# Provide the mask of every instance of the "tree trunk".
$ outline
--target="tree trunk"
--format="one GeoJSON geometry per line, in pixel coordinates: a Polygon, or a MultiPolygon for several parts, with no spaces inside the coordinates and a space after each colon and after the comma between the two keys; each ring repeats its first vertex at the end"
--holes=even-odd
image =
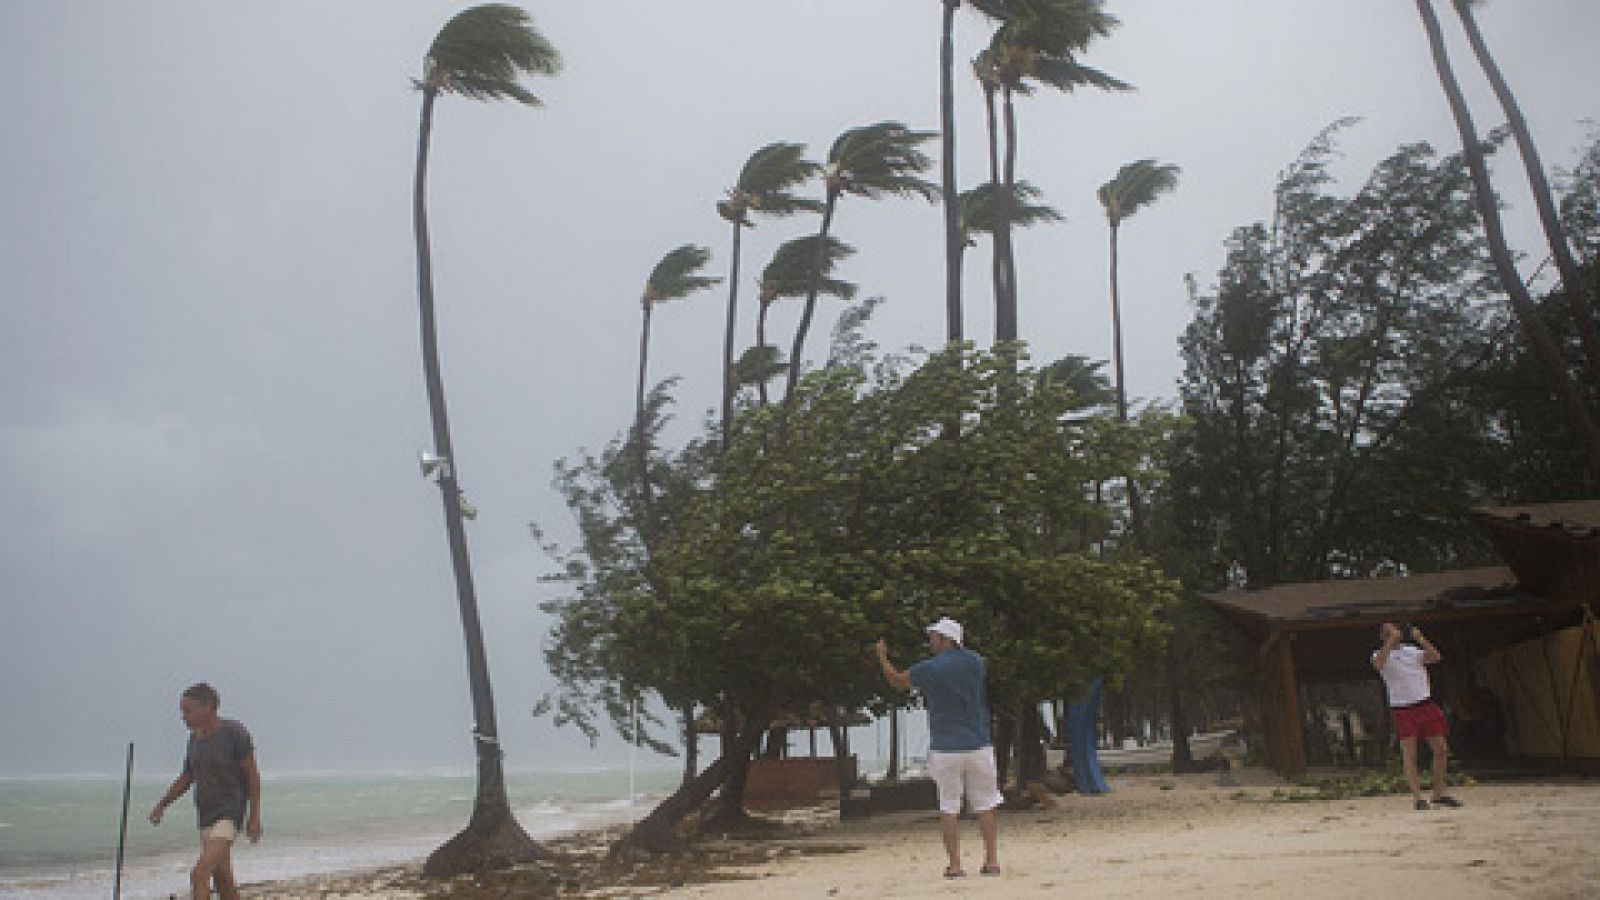
{"type": "MultiPolygon", "coordinates": [[[[772,302],[764,299],[759,304],[757,324],[756,345],[760,347],[766,347],[766,321],[772,302]]],[[[769,403],[769,388],[766,377],[761,377],[757,383],[759,402],[762,407],[766,407],[769,403]]]]}
{"type": "Polygon", "coordinates": [[[1173,749],[1171,759],[1171,766],[1174,773],[1193,772],[1196,768],[1189,739],[1191,727],[1181,693],[1183,682],[1180,672],[1173,639],[1169,638],[1164,661],[1168,685],[1169,721],[1173,749]]]}
{"type": "Polygon", "coordinates": [[[704,771],[685,784],[648,814],[611,847],[611,856],[621,856],[636,852],[665,853],[674,849],[673,828],[687,816],[703,806],[714,791],[730,779],[736,768],[747,771],[748,760],[765,730],[765,721],[753,719],[745,725],[738,739],[724,745],[722,754],[704,771]]]}
{"type": "Polygon", "coordinates": [[[649,450],[647,442],[645,417],[649,340],[653,310],[653,304],[648,298],[642,301],[642,323],[639,344],[639,366],[636,392],[635,443],[640,499],[641,519],[638,530],[647,550],[653,552],[656,542],[656,526],[648,468],[649,462],[649,450]]]}
{"type": "Polygon", "coordinates": [[[414,189],[414,226],[417,250],[421,340],[425,379],[436,455],[447,461],[438,469],[438,480],[467,653],[469,685],[474,716],[473,736],[477,762],[477,787],[473,810],[466,828],[431,854],[422,871],[429,877],[444,877],[464,872],[504,867],[536,858],[543,853],[512,816],[506,793],[493,699],[462,517],[457,461],[452,448],[437,342],[430,246],[425,197],[433,109],[438,88],[424,87],[414,189]]]}
{"type": "Polygon", "coordinates": [[[827,259],[827,241],[838,197],[838,189],[829,188],[817,238],[818,242],[810,282],[801,317],[794,336],[788,370],[788,377],[783,405],[788,408],[793,402],[800,377],[804,344],[813,319],[822,277],[822,271],[827,259]]]}
{"type": "Polygon", "coordinates": [[[997,256],[996,342],[1017,341],[1019,337],[1016,273],[1012,237],[1017,132],[1012,91],[1007,87],[1002,89],[1005,133],[1005,155],[1003,165],[1003,186],[999,194],[998,215],[995,224],[994,245],[997,256]]]}
{"type": "Polygon", "coordinates": [[[685,762],[682,780],[680,786],[687,786],[697,773],[698,765],[698,735],[695,730],[695,704],[692,702],[685,704],[682,710],[682,721],[685,752],[684,757],[685,762]]]}
{"type": "Polygon", "coordinates": [[[953,77],[954,69],[954,16],[960,0],[943,0],[940,59],[940,111],[942,144],[941,185],[945,226],[947,342],[952,343],[963,341],[961,282],[963,241],[960,231],[956,169],[956,148],[953,77]]]}
{"type": "Polygon", "coordinates": [[[734,374],[734,349],[737,314],[737,301],[741,248],[742,224],[736,220],[733,224],[733,235],[729,282],[729,295],[726,319],[724,347],[721,433],[723,453],[730,442],[733,400],[736,388],[734,374]]]}
{"type": "Polygon", "coordinates": [[[1594,319],[1596,298],[1582,275],[1561,222],[1542,162],[1527,122],[1508,84],[1489,50],[1468,3],[1463,0],[1452,0],[1475,56],[1488,79],[1504,112],[1518,146],[1543,231],[1570,301],[1570,314],[1576,326],[1587,360],[1589,375],[1596,385],[1600,385],[1600,339],[1594,319]]]}
{"type": "MultiPolygon", "coordinates": [[[[1116,408],[1119,422],[1127,422],[1129,418],[1125,374],[1119,275],[1119,223],[1113,220],[1109,225],[1109,261],[1112,310],[1113,344],[1116,408]]],[[[1131,473],[1125,477],[1131,531],[1137,543],[1141,532],[1141,515],[1137,483],[1131,473]]]]}
{"type": "Polygon", "coordinates": [[[1503,231],[1498,206],[1474,124],[1448,58],[1438,20],[1430,0],[1415,0],[1425,28],[1438,77],[1447,97],[1463,146],[1463,152],[1474,182],[1477,204],[1484,226],[1490,252],[1503,288],[1507,293],[1530,345],[1541,362],[1571,426],[1585,448],[1591,472],[1600,476],[1600,433],[1578,394],[1560,349],[1540,316],[1539,310],[1517,271],[1503,231]]]}
{"type": "Polygon", "coordinates": [[[900,773],[900,733],[898,709],[889,710],[890,734],[889,756],[885,779],[891,782],[897,781],[900,773]]]}

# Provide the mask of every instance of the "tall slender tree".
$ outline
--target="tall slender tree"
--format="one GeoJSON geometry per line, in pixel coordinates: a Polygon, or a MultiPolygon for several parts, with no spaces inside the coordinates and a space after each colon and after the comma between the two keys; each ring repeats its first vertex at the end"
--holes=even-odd
{"type": "Polygon", "coordinates": [[[828,238],[839,199],[847,194],[875,200],[886,195],[918,196],[931,201],[937,194],[935,186],[919,176],[932,164],[918,147],[935,136],[931,133],[915,131],[898,122],[883,122],[846,130],[831,146],[824,172],[825,194],[817,241],[813,249],[816,255],[810,275],[811,283],[791,350],[785,404],[793,397],[801,372],[804,345],[815,310],[817,295],[830,266],[828,238]]]}
{"type": "Polygon", "coordinates": [[[655,519],[649,473],[649,449],[645,418],[649,352],[653,311],[657,304],[682,298],[715,285],[721,281],[720,277],[699,274],[710,258],[710,249],[685,243],[666,254],[656,265],[648,277],[641,298],[642,314],[635,413],[634,440],[638,471],[640,503],[644,519],[640,524],[641,537],[648,547],[653,547],[658,525],[655,519]]]}
{"type": "MultiPolygon", "coordinates": [[[[1002,21],[987,50],[1001,94],[1004,149],[1000,177],[1002,184],[1015,185],[1019,142],[1014,97],[1030,95],[1037,84],[1065,92],[1084,86],[1107,90],[1131,90],[1130,84],[1079,62],[1077,58],[1096,38],[1108,35],[1120,22],[1103,9],[1103,0],[991,0],[991,12],[1002,21]]],[[[1009,210],[1001,206],[995,232],[995,250],[997,254],[996,341],[1013,341],[1019,338],[1016,267],[1012,245],[1009,210]]]]}
{"type": "Polygon", "coordinates": [[[467,827],[429,856],[423,873],[436,877],[506,865],[537,856],[540,850],[512,816],[506,793],[495,711],[464,526],[459,466],[453,451],[438,351],[426,188],[434,106],[440,94],[453,94],[479,101],[509,99],[532,107],[540,101],[518,82],[523,75],[554,75],[561,67],[557,50],[533,26],[524,10],[501,4],[484,4],[458,13],[438,33],[425,56],[423,77],[414,83],[422,98],[414,189],[414,224],[417,255],[422,356],[435,453],[443,461],[436,469],[464,632],[474,721],[473,735],[477,761],[477,790],[467,827]]]}
{"type": "Polygon", "coordinates": [[[723,361],[723,384],[721,418],[721,435],[723,446],[727,445],[731,432],[734,399],[738,386],[735,376],[734,354],[742,229],[755,225],[750,217],[753,212],[779,218],[803,211],[821,211],[821,203],[798,195],[793,191],[820,172],[821,164],[804,159],[805,145],[796,143],[775,142],[759,149],[746,161],[734,186],[717,205],[718,214],[731,224],[733,229],[723,361]]]}
{"type": "MultiPolygon", "coordinates": [[[[1116,176],[1098,188],[1097,197],[1106,215],[1109,233],[1109,275],[1113,332],[1114,385],[1116,396],[1116,409],[1119,421],[1128,421],[1128,412],[1123,347],[1119,268],[1119,237],[1121,224],[1138,210],[1154,202],[1159,195],[1176,188],[1179,169],[1176,165],[1162,164],[1153,159],[1143,159],[1122,166],[1116,176]]],[[[1130,519],[1137,533],[1139,514],[1136,483],[1130,474],[1126,482],[1130,519]]]]}
{"type": "Polygon", "coordinates": [[[1551,334],[1518,271],[1501,222],[1498,199],[1495,193],[1474,122],[1450,60],[1432,0],[1414,0],[1422,22],[1437,75],[1450,107],[1463,147],[1463,154],[1473,180],[1477,205],[1499,281],[1506,292],[1529,344],[1538,358],[1576,436],[1585,448],[1591,470],[1600,476],[1600,432],[1577,390],[1561,349],[1551,334]]]}
{"type": "Polygon", "coordinates": [[[1554,196],[1525,116],[1490,50],[1472,11],[1483,0],[1451,0],[1474,54],[1491,85],[1516,141],[1543,231],[1567,293],[1569,310],[1584,350],[1591,379],[1600,385],[1600,336],[1595,325],[1596,298],[1594,288],[1582,275],[1561,220],[1554,196]]]}

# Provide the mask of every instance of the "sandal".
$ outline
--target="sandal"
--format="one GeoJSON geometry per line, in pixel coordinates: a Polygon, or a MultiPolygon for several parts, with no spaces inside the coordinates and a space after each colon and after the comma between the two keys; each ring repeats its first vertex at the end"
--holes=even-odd
{"type": "Polygon", "coordinates": [[[1459,808],[1463,805],[1451,796],[1446,795],[1433,799],[1433,805],[1441,807],[1455,808],[1459,808]]]}
{"type": "Polygon", "coordinates": [[[1427,800],[1420,799],[1415,800],[1415,809],[1421,811],[1425,811],[1431,808],[1427,800]]]}
{"type": "Polygon", "coordinates": [[[954,869],[947,867],[944,871],[944,878],[951,879],[965,877],[966,873],[960,869],[954,869]]]}
{"type": "Polygon", "coordinates": [[[985,865],[980,868],[980,874],[987,876],[996,876],[1001,874],[1001,868],[997,865],[985,865]]]}

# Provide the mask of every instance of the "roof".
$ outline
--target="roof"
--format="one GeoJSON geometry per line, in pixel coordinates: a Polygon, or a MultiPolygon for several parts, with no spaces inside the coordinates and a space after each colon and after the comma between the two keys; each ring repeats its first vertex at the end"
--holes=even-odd
{"type": "Polygon", "coordinates": [[[1271,623],[1305,622],[1352,618],[1379,618],[1398,614],[1514,604],[1523,599],[1510,568],[1488,567],[1398,577],[1340,580],[1280,585],[1257,590],[1232,590],[1208,595],[1206,599],[1225,613],[1271,623]]]}
{"type": "Polygon", "coordinates": [[[1572,501],[1559,503],[1479,509],[1474,512],[1474,518],[1495,544],[1501,559],[1511,567],[1525,590],[1556,600],[1571,602],[1588,602],[1600,591],[1600,501],[1572,501]]]}
{"type": "Polygon", "coordinates": [[[1555,503],[1475,509],[1474,514],[1486,524],[1503,525],[1519,525],[1527,528],[1562,529],[1571,537],[1588,538],[1600,538],[1600,500],[1585,500],[1555,503]]]}

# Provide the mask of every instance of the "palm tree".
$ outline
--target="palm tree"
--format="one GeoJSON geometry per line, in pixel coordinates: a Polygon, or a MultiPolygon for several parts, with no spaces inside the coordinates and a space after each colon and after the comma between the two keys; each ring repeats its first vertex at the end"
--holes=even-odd
{"type": "Polygon", "coordinates": [[[1582,276],[1561,221],[1545,171],[1525,117],[1489,49],[1471,9],[1482,0],[1453,0],[1453,4],[1477,60],[1489,81],[1504,112],[1519,150],[1542,227],[1568,296],[1570,314],[1574,321],[1587,358],[1591,378],[1600,384],[1600,338],[1594,320],[1596,299],[1591,286],[1582,276]]]}
{"type": "Polygon", "coordinates": [[[735,185],[717,205],[718,214],[733,225],[733,232],[723,362],[723,381],[721,430],[723,446],[727,445],[731,432],[733,399],[737,389],[734,368],[734,345],[742,229],[754,226],[749,215],[756,213],[777,217],[787,216],[802,211],[820,211],[821,203],[794,194],[793,190],[814,176],[822,168],[819,164],[803,159],[804,144],[777,142],[758,149],[746,162],[735,185]]]}
{"type": "Polygon", "coordinates": [[[414,193],[414,223],[417,253],[422,356],[436,456],[443,461],[437,472],[467,651],[469,683],[474,715],[473,735],[477,760],[477,794],[467,827],[428,857],[423,873],[440,877],[491,867],[499,867],[538,855],[539,849],[512,816],[506,794],[494,706],[464,527],[459,471],[452,445],[438,354],[430,246],[425,195],[433,113],[436,98],[447,93],[481,101],[508,99],[533,107],[540,101],[517,82],[522,75],[553,74],[560,68],[560,57],[552,45],[536,31],[523,10],[500,4],[486,4],[457,13],[439,32],[425,56],[423,77],[414,83],[422,97],[414,193]]]}
{"type": "Polygon", "coordinates": [[[1531,347],[1542,365],[1569,422],[1584,445],[1592,471],[1600,475],[1600,433],[1577,391],[1563,354],[1542,318],[1538,307],[1516,268],[1500,217],[1498,199],[1494,191],[1475,125],[1449,58],[1438,19],[1431,0],[1414,0],[1426,34],[1436,72],[1449,104],[1463,147],[1463,155],[1474,183],[1476,204],[1483,224],[1492,262],[1531,347]]]}
{"type": "Polygon", "coordinates": [[[655,306],[666,301],[680,299],[719,283],[722,278],[698,274],[710,259],[710,249],[686,243],[669,252],[657,264],[648,277],[641,297],[642,317],[639,353],[634,440],[636,450],[642,516],[640,533],[648,547],[653,547],[657,524],[654,517],[652,490],[648,475],[649,448],[645,418],[648,359],[652,317],[655,306]]]}
{"type": "Polygon", "coordinates": [[[1118,260],[1118,240],[1121,223],[1142,208],[1154,202],[1158,196],[1175,188],[1180,168],[1175,165],[1158,163],[1153,159],[1144,159],[1121,166],[1116,176],[1098,189],[1097,197],[1104,210],[1109,228],[1110,282],[1113,319],[1114,371],[1117,413],[1120,422],[1128,419],[1123,355],[1118,260]]]}
{"type": "Polygon", "coordinates": [[[886,195],[918,196],[931,201],[938,194],[935,185],[918,176],[932,164],[918,147],[935,136],[931,133],[914,131],[900,123],[890,121],[849,129],[833,141],[824,170],[825,197],[817,241],[813,248],[816,255],[810,274],[811,282],[789,359],[789,374],[785,397],[786,404],[792,399],[801,371],[803,348],[815,310],[818,290],[835,260],[829,256],[829,234],[839,199],[846,194],[876,200],[886,195]]]}
{"type": "Polygon", "coordinates": [[[787,241],[777,249],[762,273],[758,285],[760,308],[757,322],[756,343],[741,361],[741,383],[756,383],[760,402],[764,406],[768,403],[767,384],[772,378],[789,370],[775,346],[766,340],[766,320],[772,304],[781,298],[803,298],[810,292],[817,263],[819,242],[822,246],[824,269],[818,287],[819,293],[847,300],[853,299],[857,292],[855,284],[830,277],[828,273],[836,263],[854,252],[852,248],[831,237],[821,242],[815,234],[787,241]]]}
{"type": "MultiPolygon", "coordinates": [[[[1103,0],[991,0],[994,13],[1003,20],[987,51],[1002,96],[1005,149],[1000,176],[1002,184],[1015,185],[1018,142],[1014,97],[1032,94],[1035,83],[1069,93],[1081,85],[1107,90],[1132,90],[1130,85],[1076,60],[1095,38],[1104,36],[1121,23],[1103,9],[1103,0]]],[[[996,341],[1015,341],[1019,336],[1017,309],[1017,282],[1008,210],[1002,205],[995,230],[996,274],[996,341]]]]}

